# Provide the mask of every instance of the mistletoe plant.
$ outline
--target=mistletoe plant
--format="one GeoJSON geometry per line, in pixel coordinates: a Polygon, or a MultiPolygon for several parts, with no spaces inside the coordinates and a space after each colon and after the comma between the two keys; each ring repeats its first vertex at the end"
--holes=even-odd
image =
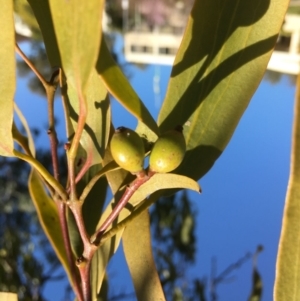
{"type": "Polygon", "coordinates": [[[147,208],[160,197],[180,189],[201,190],[197,182],[209,170],[225,148],[262,77],[278,36],[289,0],[255,0],[249,1],[227,0],[220,1],[196,0],[187,23],[186,29],[174,63],[166,95],[156,122],[113,59],[104,41],[101,28],[103,11],[105,4],[103,0],[82,1],[78,0],[28,0],[41,31],[49,62],[54,71],[49,81],[43,77],[15,42],[13,11],[13,1],[1,0],[0,21],[1,32],[0,37],[0,90],[0,152],[2,156],[16,157],[29,163],[33,169],[27,183],[42,226],[67,273],[77,299],[81,301],[99,300],[105,297],[105,273],[107,265],[122,240],[126,259],[132,278],[138,300],[165,300],[152,256],[147,208]],[[34,142],[25,118],[14,102],[14,95],[16,87],[16,64],[15,51],[26,62],[41,82],[46,92],[48,107],[48,131],[53,168],[50,172],[35,157],[34,142]],[[68,183],[61,182],[58,160],[58,144],[55,125],[54,96],[59,86],[63,105],[66,125],[66,137],[65,150],[68,169],[68,183]],[[111,120],[110,97],[115,99],[137,119],[137,129],[128,129],[125,125],[115,130],[111,120]],[[14,119],[14,112],[26,130],[26,135],[21,133],[14,119]],[[106,189],[112,190],[113,198],[105,208],[106,189]],[[144,166],[144,158],[149,156],[150,167],[144,166]]]}

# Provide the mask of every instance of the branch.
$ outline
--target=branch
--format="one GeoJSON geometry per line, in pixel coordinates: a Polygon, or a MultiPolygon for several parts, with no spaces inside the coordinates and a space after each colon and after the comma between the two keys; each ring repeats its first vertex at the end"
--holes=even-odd
{"type": "Polygon", "coordinates": [[[36,68],[31,62],[21,49],[19,47],[17,43],[15,46],[16,51],[26,63],[29,67],[36,75],[43,85],[46,90],[49,84],[46,80],[36,68]]]}
{"type": "Polygon", "coordinates": [[[144,172],[142,176],[138,176],[126,189],[123,195],[110,214],[100,227],[94,234],[91,239],[91,242],[96,245],[99,245],[101,241],[102,237],[104,233],[110,225],[111,225],[128,202],[137,189],[146,182],[153,176],[153,174],[149,175],[145,175],[144,172]]]}

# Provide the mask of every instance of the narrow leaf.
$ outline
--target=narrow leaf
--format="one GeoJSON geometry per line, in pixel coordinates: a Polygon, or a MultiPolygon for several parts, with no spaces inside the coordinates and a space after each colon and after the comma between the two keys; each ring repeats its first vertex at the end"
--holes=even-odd
{"type": "Polygon", "coordinates": [[[296,97],[294,112],[294,121],[292,143],[290,175],[284,210],[281,234],[277,259],[275,284],[274,291],[274,301],[296,301],[300,300],[300,216],[300,77],[298,74],[296,97]]]}
{"type": "Polygon", "coordinates": [[[5,156],[13,156],[12,152],[14,145],[12,132],[13,118],[13,102],[16,85],[16,78],[15,47],[15,34],[13,12],[13,1],[0,0],[1,7],[0,14],[0,26],[1,30],[0,41],[0,63],[1,68],[0,71],[0,155],[5,156]]]}
{"type": "Polygon", "coordinates": [[[166,131],[179,124],[184,126],[184,132],[188,150],[181,168],[178,172],[196,179],[201,178],[212,166],[227,145],[240,119],[263,76],[282,24],[289,1],[285,0],[258,0],[248,1],[226,0],[222,1],[196,0],[190,15],[185,33],[174,63],[165,99],[158,120],[161,131],[166,131]]]}
{"type": "Polygon", "coordinates": [[[40,28],[43,37],[46,50],[49,61],[52,67],[62,67],[60,55],[54,28],[52,17],[49,4],[50,0],[42,0],[44,1],[36,0],[28,0],[29,3],[35,16],[40,28]]]}
{"type": "Polygon", "coordinates": [[[148,211],[145,211],[126,227],[123,236],[123,244],[124,252],[133,282],[137,298],[138,301],[152,301],[154,300],[161,301],[165,300],[165,298],[160,281],[155,265],[152,253],[151,237],[150,230],[150,220],[148,211]]]}
{"type": "Polygon", "coordinates": [[[193,190],[199,193],[201,190],[198,183],[192,179],[187,177],[171,173],[161,174],[157,173],[151,179],[141,186],[134,194],[131,198],[129,202],[134,206],[136,206],[147,197],[157,191],[165,189],[172,189],[181,188],[193,190]]]}
{"type": "MultiPolygon", "coordinates": [[[[14,104],[14,109],[27,135],[27,137],[24,137],[22,138],[27,145],[27,148],[32,156],[35,156],[35,146],[34,142],[29,126],[25,117],[15,102],[14,104]]],[[[20,132],[19,133],[20,138],[22,136],[20,132]]]]}
{"type": "Polygon", "coordinates": [[[34,204],[41,224],[58,257],[65,269],[67,273],[70,280],[72,279],[71,274],[70,267],[69,267],[61,230],[59,220],[57,208],[54,202],[48,195],[41,179],[37,172],[33,169],[30,174],[28,182],[29,190],[32,200],[34,204]]]}
{"type": "Polygon", "coordinates": [[[110,53],[104,40],[102,42],[96,67],[98,72],[106,86],[107,89],[120,103],[125,108],[134,116],[140,121],[144,123],[147,127],[155,133],[158,134],[158,129],[157,125],[155,121],[144,104],[140,99],[119,67],[115,62],[110,53]]]}
{"type": "Polygon", "coordinates": [[[51,13],[60,54],[63,69],[66,75],[69,85],[76,87],[78,92],[85,87],[92,71],[94,69],[98,54],[101,40],[101,26],[104,1],[102,0],[93,0],[85,2],[78,0],[65,1],[55,0],[51,0],[50,5],[51,13]]]}

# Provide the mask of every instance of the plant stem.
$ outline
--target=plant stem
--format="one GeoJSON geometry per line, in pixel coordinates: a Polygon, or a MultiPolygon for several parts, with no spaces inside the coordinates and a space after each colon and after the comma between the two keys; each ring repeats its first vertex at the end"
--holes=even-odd
{"type": "MultiPolygon", "coordinates": [[[[80,280],[76,270],[74,257],[72,252],[70,239],[66,217],[66,204],[60,200],[56,193],[54,197],[55,202],[58,210],[59,220],[66,252],[68,263],[71,271],[72,283],[74,291],[79,301],[84,301],[80,285],[80,280]]],[[[48,132],[50,143],[51,155],[52,159],[53,175],[56,180],[60,183],[60,178],[58,158],[57,148],[58,144],[57,133],[56,134],[54,111],[54,98],[57,84],[51,80],[52,84],[47,85],[45,88],[47,97],[48,105],[48,124],[49,122],[48,132]]],[[[54,79],[54,73],[51,78],[54,79]]]]}
{"type": "Polygon", "coordinates": [[[58,209],[59,219],[62,232],[63,238],[64,243],[68,261],[70,268],[72,279],[72,283],[74,291],[79,301],[84,301],[80,285],[80,279],[78,278],[78,274],[75,268],[75,262],[71,246],[69,234],[66,217],[66,204],[58,200],[57,202],[56,200],[56,205],[58,209]]]}
{"type": "Polygon", "coordinates": [[[110,214],[100,227],[94,234],[91,239],[91,242],[96,245],[99,245],[101,241],[102,237],[104,233],[107,229],[114,221],[118,216],[121,211],[125,206],[128,202],[137,189],[151,178],[153,174],[149,175],[143,174],[143,176],[137,177],[126,189],[123,195],[110,214]]]}
{"type": "Polygon", "coordinates": [[[59,182],[59,168],[58,159],[57,148],[58,144],[57,135],[55,127],[54,106],[54,99],[56,88],[56,84],[49,85],[49,83],[46,88],[45,87],[47,97],[48,105],[48,121],[49,125],[48,128],[48,132],[47,132],[49,136],[51,153],[52,160],[53,174],[55,179],[59,182]]]}
{"type": "Polygon", "coordinates": [[[85,227],[82,212],[82,208],[83,202],[82,202],[78,200],[73,200],[75,201],[70,201],[68,205],[71,210],[73,214],[79,231],[84,247],[85,247],[90,244],[89,237],[85,227]]]}
{"type": "Polygon", "coordinates": [[[84,258],[79,258],[77,261],[77,266],[79,270],[82,281],[82,288],[84,301],[91,301],[91,297],[90,276],[91,264],[91,260],[87,260],[84,258]]]}
{"type": "Polygon", "coordinates": [[[143,203],[139,206],[127,217],[109,230],[103,234],[100,242],[100,246],[105,243],[108,239],[112,238],[118,232],[125,227],[136,218],[145,210],[153,204],[161,195],[161,191],[157,191],[149,196],[143,203]]]}
{"type": "MultiPolygon", "coordinates": [[[[76,182],[77,177],[75,171],[75,161],[80,140],[85,124],[87,114],[85,100],[82,94],[82,91],[78,91],[79,99],[79,114],[77,128],[71,143],[70,148],[67,148],[68,168],[69,182],[67,190],[70,194],[68,205],[72,212],[82,240],[84,249],[83,254],[77,261],[77,265],[79,270],[81,281],[81,289],[84,301],[91,301],[91,290],[90,277],[91,261],[97,248],[90,243],[90,239],[85,227],[82,212],[83,201],[77,199],[76,182]]],[[[66,125],[69,136],[73,134],[72,127],[69,116],[69,102],[67,92],[67,86],[65,81],[63,72],[61,70],[60,75],[60,83],[62,94],[62,98],[65,114],[66,125]]]]}
{"type": "Polygon", "coordinates": [[[70,201],[69,206],[72,212],[76,222],[83,244],[84,248],[83,254],[77,261],[77,265],[80,273],[82,288],[82,290],[84,301],[90,301],[91,295],[90,279],[90,275],[91,263],[93,256],[97,249],[97,247],[91,243],[90,244],[90,239],[85,227],[82,212],[82,208],[83,202],[78,200],[70,201]]]}
{"type": "Polygon", "coordinates": [[[48,85],[48,83],[45,79],[32,63],[20,48],[17,43],[15,46],[16,51],[22,58],[33,72],[34,72],[45,88],[45,90],[48,85]]]}
{"type": "Polygon", "coordinates": [[[85,100],[83,96],[82,91],[78,91],[79,95],[78,94],[79,100],[79,114],[77,126],[71,145],[70,149],[67,151],[68,159],[69,180],[70,182],[70,197],[71,201],[76,199],[77,201],[76,182],[75,165],[75,161],[80,141],[81,136],[84,129],[87,113],[85,100]]]}
{"type": "Polygon", "coordinates": [[[97,173],[93,176],[93,177],[85,187],[79,199],[80,201],[84,201],[87,196],[100,177],[101,177],[106,173],[110,171],[116,170],[121,168],[115,163],[117,162],[113,161],[112,161],[106,165],[97,173]]]}
{"type": "Polygon", "coordinates": [[[90,168],[92,161],[92,154],[89,152],[88,151],[87,157],[85,161],[83,166],[82,166],[80,170],[77,174],[75,179],[75,183],[78,183],[82,178],[88,170],[90,168]]]}

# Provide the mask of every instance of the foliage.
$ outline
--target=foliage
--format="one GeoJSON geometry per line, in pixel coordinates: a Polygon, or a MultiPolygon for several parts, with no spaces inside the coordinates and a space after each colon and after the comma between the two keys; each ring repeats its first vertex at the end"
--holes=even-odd
{"type": "MultiPolygon", "coordinates": [[[[55,69],[48,81],[15,43],[13,12],[13,3],[3,0],[0,21],[3,30],[0,39],[1,44],[7,46],[0,49],[1,72],[0,129],[0,155],[18,158],[29,163],[32,169],[28,181],[29,190],[41,224],[58,257],[66,271],[78,301],[102,300],[107,298],[106,283],[106,266],[122,240],[126,259],[132,278],[138,300],[166,300],[152,255],[149,217],[146,209],[160,197],[182,189],[201,190],[197,181],[207,173],[224,150],[262,77],[274,46],[288,5],[288,0],[255,0],[247,3],[234,0],[225,0],[217,6],[209,0],[196,0],[190,15],[181,45],[176,56],[165,99],[156,122],[123,73],[114,60],[103,37],[101,24],[104,0],[92,0],[86,3],[76,0],[62,2],[58,0],[41,1],[28,0],[40,29],[50,66],[55,69]],[[111,119],[110,99],[111,95],[138,120],[136,131],[144,140],[147,151],[145,157],[151,154],[152,146],[161,135],[179,125],[183,126],[183,132],[187,148],[183,161],[172,173],[153,172],[147,167],[136,175],[122,169],[112,160],[109,142],[114,131],[111,119]],[[15,105],[13,99],[16,86],[16,66],[14,49],[32,70],[44,88],[48,104],[48,130],[52,168],[46,168],[35,154],[34,141],[25,119],[15,105]],[[65,145],[67,168],[67,183],[61,178],[55,122],[54,97],[59,86],[65,114],[67,141],[65,145]],[[27,134],[21,133],[14,121],[14,111],[18,114],[27,134]],[[105,201],[108,187],[114,196],[107,206],[105,201]]],[[[187,210],[178,244],[179,249],[193,240],[191,215],[187,210]]],[[[258,297],[256,288],[261,283],[254,268],[252,299],[258,297]]],[[[199,281],[194,284],[199,293],[199,299],[203,296],[203,285],[199,281]]],[[[175,290],[176,299],[180,301],[180,292],[175,290]]],[[[192,248],[188,254],[188,259],[192,259],[192,248]]]]}

